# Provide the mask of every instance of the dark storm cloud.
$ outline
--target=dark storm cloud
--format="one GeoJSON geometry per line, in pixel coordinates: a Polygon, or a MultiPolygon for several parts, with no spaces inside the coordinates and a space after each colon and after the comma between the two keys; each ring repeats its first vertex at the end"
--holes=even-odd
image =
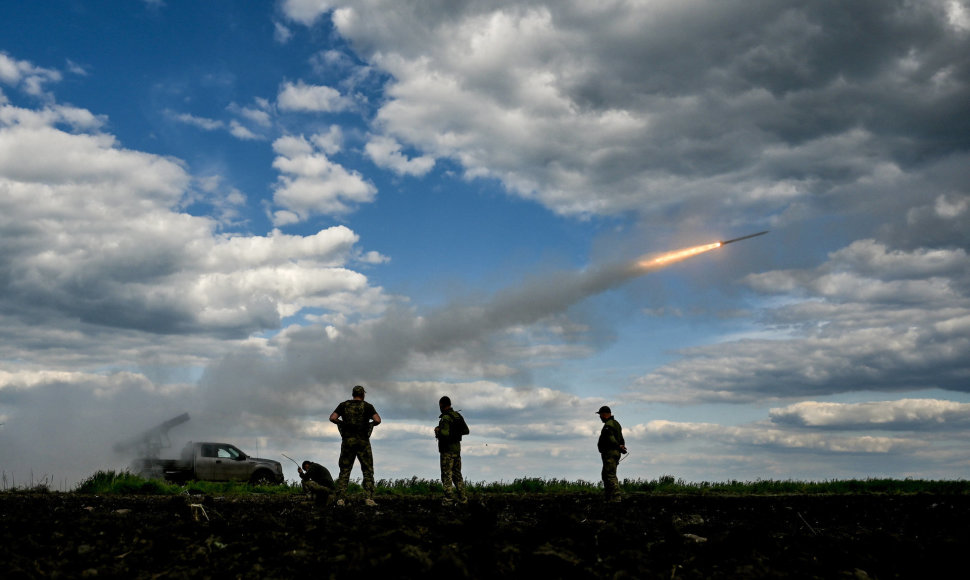
{"type": "MultiPolygon", "coordinates": [[[[749,192],[786,182],[808,205],[834,203],[820,196],[837,193],[836,205],[852,207],[859,192],[846,187],[868,182],[875,167],[886,165],[921,174],[930,163],[968,151],[970,124],[964,105],[970,100],[970,41],[964,16],[951,2],[859,1],[847,2],[766,1],[614,3],[592,6],[585,2],[526,2],[455,5],[439,12],[426,11],[427,3],[372,2],[333,13],[336,26],[363,56],[392,73],[388,100],[378,116],[382,126],[397,138],[436,154],[457,159],[473,174],[495,175],[512,190],[564,213],[607,213],[632,209],[645,215],[699,196],[710,200],[706,212],[735,217],[735,212],[750,211],[749,192]]],[[[794,201],[789,197],[759,200],[762,213],[776,212],[794,201]]]]}

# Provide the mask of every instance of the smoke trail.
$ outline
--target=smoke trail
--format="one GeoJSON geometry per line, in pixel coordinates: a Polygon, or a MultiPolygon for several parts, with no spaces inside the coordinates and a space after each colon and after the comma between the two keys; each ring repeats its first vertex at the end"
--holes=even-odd
{"type": "Polygon", "coordinates": [[[563,272],[499,292],[491,301],[477,307],[454,307],[435,312],[426,319],[418,344],[433,349],[517,325],[530,324],[563,311],[587,298],[616,287],[630,280],[719,247],[721,242],[714,243],[673,251],[658,255],[646,255],[629,262],[613,264],[587,271],[563,272]]]}
{"type": "MultiPolygon", "coordinates": [[[[251,352],[241,353],[209,368],[203,380],[211,411],[236,418],[258,403],[261,414],[281,417],[295,414],[329,414],[335,397],[345,397],[350,386],[357,383],[384,384],[384,392],[393,396],[393,380],[415,355],[433,356],[459,349],[469,350],[478,361],[491,358],[489,339],[513,327],[531,325],[562,312],[590,297],[619,286],[632,279],[718,247],[720,242],[580,271],[563,271],[499,291],[489,300],[476,304],[451,304],[421,316],[405,307],[394,307],[379,318],[341,327],[310,326],[288,331],[282,357],[270,358],[251,352]]],[[[398,393],[397,408],[404,412],[415,403],[406,393],[398,393]]]]}

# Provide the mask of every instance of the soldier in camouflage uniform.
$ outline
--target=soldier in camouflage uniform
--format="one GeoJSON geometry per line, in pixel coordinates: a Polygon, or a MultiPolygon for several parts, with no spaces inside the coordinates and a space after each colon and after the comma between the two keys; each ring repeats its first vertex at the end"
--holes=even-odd
{"type": "Polygon", "coordinates": [[[439,425],[434,429],[440,455],[441,480],[444,488],[445,504],[451,504],[456,500],[463,504],[468,502],[461,470],[461,437],[468,431],[463,418],[457,411],[453,410],[450,398],[444,395],[439,401],[439,408],[441,412],[439,419],[439,425]]]}
{"type": "Polygon", "coordinates": [[[317,463],[306,460],[298,468],[299,477],[301,478],[303,490],[314,497],[318,504],[327,504],[335,488],[335,485],[331,474],[327,468],[317,463]]]}
{"type": "Polygon", "coordinates": [[[374,488],[374,472],[372,451],[369,438],[373,428],[381,423],[381,419],[373,405],[364,401],[365,389],[357,384],[352,391],[352,399],[340,403],[330,417],[330,421],[338,426],[342,441],[338,464],[340,470],[336,487],[337,505],[343,505],[350,475],[355,459],[359,462],[363,476],[363,487],[366,495],[365,504],[371,506],[377,505],[373,500],[374,488]]]}
{"type": "Polygon", "coordinates": [[[620,424],[613,417],[609,406],[602,406],[597,412],[601,419],[603,425],[598,442],[598,449],[601,455],[603,466],[601,474],[607,501],[620,501],[621,495],[616,473],[621,454],[627,453],[627,451],[620,424]]]}

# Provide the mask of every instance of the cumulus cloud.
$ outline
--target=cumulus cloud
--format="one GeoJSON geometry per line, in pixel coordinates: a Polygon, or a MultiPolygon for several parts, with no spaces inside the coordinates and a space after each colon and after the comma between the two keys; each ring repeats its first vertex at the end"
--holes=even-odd
{"type": "Polygon", "coordinates": [[[777,210],[825,193],[845,196],[847,186],[857,187],[919,169],[919,165],[963,149],[967,132],[960,111],[969,93],[965,70],[951,65],[968,47],[962,4],[942,0],[917,4],[899,1],[877,7],[808,6],[797,2],[707,2],[591,5],[587,2],[506,2],[450,5],[448,10],[427,10],[420,4],[375,0],[364,2],[285,2],[282,11],[293,21],[309,27],[325,14],[364,58],[393,76],[377,118],[389,137],[436,157],[458,160],[469,176],[495,176],[512,191],[562,213],[652,212],[703,196],[716,203],[709,210],[732,214],[754,203],[777,210]],[[874,41],[858,46],[859,34],[874,41]]]}
{"type": "Polygon", "coordinates": [[[769,410],[769,419],[733,425],[694,421],[652,420],[642,424],[625,425],[624,430],[634,463],[649,469],[665,466],[696,480],[699,474],[709,474],[711,470],[745,480],[764,473],[781,478],[815,479],[821,471],[836,469],[845,476],[901,475],[948,478],[968,460],[962,442],[967,436],[967,404],[937,399],[904,399],[847,403],[807,401],[769,410]],[[633,455],[644,445],[651,449],[648,459],[633,455]]]}
{"type": "Polygon", "coordinates": [[[342,96],[339,91],[327,86],[306,85],[302,80],[296,83],[285,82],[280,88],[277,98],[277,105],[282,111],[299,112],[311,112],[315,113],[328,112],[338,112],[352,107],[352,101],[342,96]]]}
{"type": "Polygon", "coordinates": [[[828,429],[851,429],[932,430],[943,428],[967,429],[970,425],[970,404],[936,399],[902,399],[893,401],[882,401],[859,403],[841,403],[805,401],[784,407],[771,409],[770,414],[771,419],[775,424],[828,429]]]}
{"type": "Polygon", "coordinates": [[[685,439],[700,439],[719,443],[772,448],[843,453],[894,453],[907,452],[928,446],[927,442],[914,438],[891,437],[867,435],[855,436],[837,436],[815,433],[800,433],[757,426],[728,426],[711,423],[676,422],[664,420],[656,420],[629,430],[631,437],[644,437],[649,441],[655,439],[661,441],[685,439]]]}
{"type": "Polygon", "coordinates": [[[749,287],[767,295],[784,297],[783,305],[768,309],[761,315],[765,328],[776,333],[772,339],[747,339],[683,350],[683,358],[643,376],[632,385],[634,396],[643,400],[678,402],[718,401],[725,402],[748,402],[759,399],[810,396],[863,390],[900,391],[938,388],[966,392],[970,341],[966,320],[970,313],[970,270],[964,249],[918,249],[905,252],[871,240],[860,240],[830,254],[829,261],[816,268],[772,271],[747,276],[749,287]]]}
{"type": "Polygon", "coordinates": [[[225,124],[221,121],[200,117],[187,113],[177,113],[173,111],[166,112],[175,120],[208,131],[220,130],[225,128],[225,124]]]}
{"type": "Polygon", "coordinates": [[[44,96],[44,85],[59,82],[62,78],[62,74],[56,70],[36,66],[29,62],[16,59],[3,52],[0,52],[0,83],[23,89],[28,94],[34,96],[44,96]]]}
{"type": "Polygon", "coordinates": [[[26,110],[5,105],[0,111],[0,233],[14,241],[0,257],[5,303],[10,311],[54,312],[89,323],[156,332],[226,332],[240,337],[257,330],[277,327],[281,319],[308,307],[341,307],[343,294],[367,289],[367,278],[342,266],[355,254],[356,235],[341,225],[304,238],[275,232],[268,237],[216,235],[215,221],[178,212],[177,208],[191,181],[183,166],[174,160],[121,148],[109,134],[79,131],[92,125],[92,117],[67,109],[26,110]],[[56,128],[56,123],[75,122],[73,133],[56,128]]]}
{"type": "Polygon", "coordinates": [[[292,30],[291,30],[280,22],[274,22],[274,38],[277,42],[281,44],[285,44],[292,38],[293,34],[292,30]]]}
{"type": "Polygon", "coordinates": [[[318,134],[309,140],[302,136],[284,136],[274,142],[273,147],[277,155],[272,164],[281,174],[275,187],[274,200],[286,212],[277,214],[275,222],[279,225],[291,222],[294,218],[301,220],[315,214],[338,215],[349,213],[355,205],[372,201],[376,193],[376,187],[356,171],[349,170],[331,160],[326,154],[333,146],[332,133],[322,135],[318,134]]]}
{"type": "MultiPolygon", "coordinates": [[[[202,370],[214,360],[240,350],[268,357],[279,352],[279,345],[259,335],[279,329],[284,319],[309,313],[348,320],[381,314],[388,297],[351,266],[387,260],[381,253],[359,249],[357,234],[345,226],[334,226],[301,236],[274,230],[263,236],[222,231],[222,226],[234,223],[247,196],[224,184],[220,176],[194,177],[182,161],[123,147],[114,136],[103,131],[105,119],[86,110],[52,103],[36,109],[0,103],[0,237],[8,241],[0,254],[0,406],[5,424],[3,466],[20,475],[36,465],[57,465],[58,475],[75,479],[101,467],[121,470],[129,458],[114,456],[110,447],[118,438],[141,431],[145,425],[192,408],[197,421],[185,433],[211,433],[218,423],[206,421],[197,382],[202,370]],[[222,218],[218,220],[184,212],[184,206],[205,202],[222,218]]],[[[4,57],[3,82],[30,93],[29,75],[57,78],[27,63],[4,57]]],[[[169,112],[169,118],[211,131],[229,128],[222,121],[169,112]]],[[[314,136],[307,146],[331,152],[339,141],[339,130],[314,136]]],[[[259,127],[267,120],[264,105],[237,112],[259,127]]],[[[260,423],[258,416],[229,427],[243,429],[260,423]]],[[[301,147],[281,148],[297,157],[301,147]]],[[[310,170],[303,177],[321,177],[310,170]]]]}
{"type": "Polygon", "coordinates": [[[254,106],[241,106],[234,103],[230,104],[228,108],[229,111],[261,127],[267,128],[272,125],[272,117],[270,113],[270,103],[262,99],[256,99],[254,106]]]}
{"type": "Polygon", "coordinates": [[[423,176],[435,166],[434,158],[427,156],[422,156],[410,159],[401,152],[401,145],[393,139],[387,137],[375,136],[365,145],[365,151],[378,167],[387,168],[399,175],[423,176]]]}
{"type": "MultiPolygon", "coordinates": [[[[189,113],[179,113],[168,109],[165,114],[177,122],[192,126],[205,131],[225,131],[237,139],[246,140],[257,140],[263,138],[259,134],[253,131],[237,118],[226,121],[197,116],[189,113]]],[[[271,125],[270,115],[264,110],[240,107],[231,104],[228,110],[238,115],[251,124],[264,129],[271,125]]]]}
{"type": "Polygon", "coordinates": [[[313,24],[320,17],[332,9],[332,3],[325,0],[282,0],[281,9],[288,18],[307,26],[313,24]]]}

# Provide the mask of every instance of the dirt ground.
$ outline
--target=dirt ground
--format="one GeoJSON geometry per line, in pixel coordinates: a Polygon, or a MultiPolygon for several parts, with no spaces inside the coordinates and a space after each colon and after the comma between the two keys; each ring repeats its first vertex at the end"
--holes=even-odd
{"type": "Polygon", "coordinates": [[[930,578],[963,568],[966,547],[970,545],[970,496],[679,496],[631,495],[621,504],[607,504],[590,495],[483,496],[460,508],[446,508],[433,498],[384,497],[374,509],[356,503],[325,509],[301,497],[123,497],[54,493],[36,494],[0,492],[0,564],[4,578],[292,578],[306,573],[325,578],[499,578],[503,577],[566,578],[930,578]]]}

